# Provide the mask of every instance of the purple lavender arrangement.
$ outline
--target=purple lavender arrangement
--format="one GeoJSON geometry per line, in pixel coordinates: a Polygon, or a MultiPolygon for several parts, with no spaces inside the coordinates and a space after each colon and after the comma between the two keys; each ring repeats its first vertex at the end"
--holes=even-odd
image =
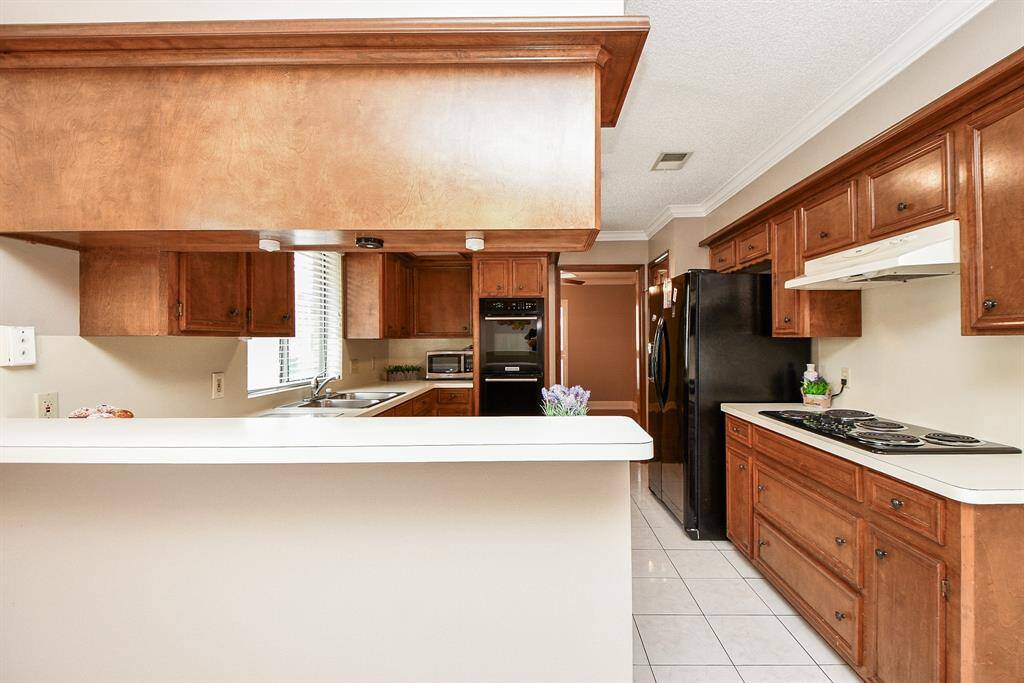
{"type": "Polygon", "coordinates": [[[579,416],[586,415],[588,411],[588,404],[591,392],[577,385],[570,388],[560,384],[556,384],[549,389],[543,387],[541,391],[543,399],[541,405],[544,416],[579,416]]]}

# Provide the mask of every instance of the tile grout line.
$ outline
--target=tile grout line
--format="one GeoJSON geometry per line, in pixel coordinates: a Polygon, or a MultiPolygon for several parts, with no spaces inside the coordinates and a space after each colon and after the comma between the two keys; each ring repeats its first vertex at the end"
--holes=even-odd
{"type": "MultiPolygon", "coordinates": [[[[797,638],[795,633],[789,627],[780,617],[779,620],[783,627],[805,652],[814,664],[821,672],[827,680],[831,681],[831,677],[823,670],[821,665],[803,643],[797,638]]],[[[789,617],[793,615],[785,615],[789,617]]],[[[775,616],[778,618],[779,614],[775,616]]]]}

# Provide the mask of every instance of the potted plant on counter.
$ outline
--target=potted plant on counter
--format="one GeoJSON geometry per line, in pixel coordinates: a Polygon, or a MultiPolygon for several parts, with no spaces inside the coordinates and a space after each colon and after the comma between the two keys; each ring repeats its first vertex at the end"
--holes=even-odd
{"type": "Polygon", "coordinates": [[[549,388],[542,388],[542,411],[545,416],[582,416],[588,414],[588,403],[591,393],[578,385],[572,387],[556,384],[549,388]]]}
{"type": "Polygon", "coordinates": [[[813,365],[808,365],[808,371],[804,373],[801,389],[804,405],[827,409],[831,407],[831,390],[829,382],[813,369],[813,365]]]}

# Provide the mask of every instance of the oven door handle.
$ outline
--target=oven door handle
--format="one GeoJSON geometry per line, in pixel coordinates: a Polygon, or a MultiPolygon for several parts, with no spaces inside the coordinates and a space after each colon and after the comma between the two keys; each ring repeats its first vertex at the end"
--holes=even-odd
{"type": "Polygon", "coordinates": [[[538,378],[484,378],[483,382],[492,383],[490,382],[499,383],[523,383],[528,382],[535,383],[541,380],[538,378]]]}
{"type": "Polygon", "coordinates": [[[540,316],[485,316],[483,320],[492,321],[497,321],[534,320],[538,320],[540,316]]]}

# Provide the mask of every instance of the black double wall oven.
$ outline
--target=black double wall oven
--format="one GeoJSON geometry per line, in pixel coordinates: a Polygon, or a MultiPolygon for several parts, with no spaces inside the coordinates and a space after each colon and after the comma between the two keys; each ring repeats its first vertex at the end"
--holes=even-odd
{"type": "Polygon", "coordinates": [[[539,415],[544,373],[544,300],[540,298],[492,299],[484,298],[479,301],[480,321],[480,414],[487,416],[539,415]]]}

